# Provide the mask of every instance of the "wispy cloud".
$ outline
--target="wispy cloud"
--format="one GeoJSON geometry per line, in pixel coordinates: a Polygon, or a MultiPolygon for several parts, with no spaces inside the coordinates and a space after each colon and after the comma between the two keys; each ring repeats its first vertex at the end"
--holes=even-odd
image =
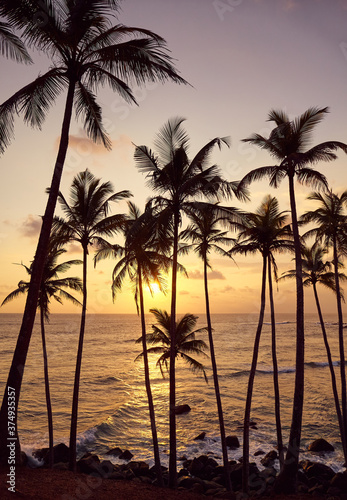
{"type": "MultiPolygon", "coordinates": [[[[211,270],[213,271],[208,272],[208,279],[211,280],[223,280],[227,279],[225,277],[221,272],[216,270],[211,270]]],[[[189,271],[188,274],[189,278],[192,279],[202,280],[204,276],[202,272],[198,270],[192,270],[194,271],[189,271]]]]}
{"type": "Polygon", "coordinates": [[[21,225],[19,228],[19,233],[20,231],[21,235],[29,238],[37,238],[40,232],[41,226],[41,217],[32,215],[33,214],[29,214],[25,220],[21,225]]]}

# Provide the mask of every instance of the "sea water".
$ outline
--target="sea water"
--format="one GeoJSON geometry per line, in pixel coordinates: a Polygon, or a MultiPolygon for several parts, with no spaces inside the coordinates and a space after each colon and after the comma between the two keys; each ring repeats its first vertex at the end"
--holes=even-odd
{"type": "MultiPolygon", "coordinates": [[[[141,345],[134,342],[141,334],[140,319],[135,315],[91,315],[87,317],[80,386],[78,421],[78,455],[90,450],[103,458],[110,448],[117,446],[132,451],[135,460],[144,460],[153,465],[149,418],[144,380],[143,360],[135,361],[135,357],[141,352],[141,345]]],[[[343,458],[327,360],[320,327],[316,315],[306,315],[305,325],[306,337],[305,391],[301,451],[301,459],[310,458],[330,465],[337,471],[342,470],[343,458]],[[322,437],[335,446],[335,451],[314,456],[306,450],[312,440],[322,437]]],[[[219,314],[212,317],[215,347],[226,432],[238,436],[241,448],[229,451],[229,459],[238,459],[242,456],[242,424],[249,373],[258,318],[256,314],[219,314]]],[[[176,404],[189,404],[191,412],[177,416],[177,439],[178,457],[192,458],[204,453],[210,453],[221,463],[219,427],[210,359],[200,357],[207,370],[208,382],[192,373],[180,358],[176,364],[176,404]],[[200,432],[206,432],[205,441],[193,440],[200,432]]],[[[50,383],[54,424],[54,443],[69,442],[70,416],[80,319],[79,315],[54,314],[46,328],[50,383]]],[[[40,326],[36,321],[26,363],[19,407],[18,424],[22,448],[31,456],[31,450],[48,445],[48,438],[40,326]]],[[[276,447],[276,437],[270,324],[267,316],[263,328],[253,394],[251,418],[256,424],[250,435],[250,455],[261,449],[266,452],[276,447]]],[[[276,326],[283,435],[286,444],[290,429],[295,371],[295,317],[291,314],[277,314],[276,326]]],[[[162,464],[168,465],[169,437],[169,383],[156,366],[157,356],[152,354],[149,358],[151,379],[162,464]]],[[[21,315],[0,314],[0,389],[2,397],[20,325],[21,315]]],[[[335,315],[326,315],[326,326],[337,377],[339,381],[338,333],[335,315]]],[[[200,313],[197,328],[207,325],[205,315],[200,313]]],[[[155,319],[149,314],[146,318],[148,332],[155,319]]],[[[207,334],[202,333],[198,336],[208,343],[207,334]]],[[[119,459],[107,456],[116,463],[119,459]]],[[[259,463],[261,457],[253,459],[259,463]]]]}

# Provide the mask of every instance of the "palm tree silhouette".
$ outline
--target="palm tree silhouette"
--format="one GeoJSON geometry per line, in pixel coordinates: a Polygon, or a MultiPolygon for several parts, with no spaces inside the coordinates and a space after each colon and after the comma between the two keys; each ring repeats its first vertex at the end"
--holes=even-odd
{"type": "Polygon", "coordinates": [[[215,146],[221,147],[228,144],[228,138],[215,138],[208,143],[197,153],[193,159],[189,161],[188,154],[189,138],[183,127],[183,118],[176,117],[168,121],[160,130],[154,143],[158,153],[145,146],[137,146],[135,152],[135,159],[137,166],[147,177],[149,186],[159,194],[154,197],[151,202],[158,212],[158,226],[163,228],[157,232],[163,243],[168,241],[166,229],[169,231],[172,244],[172,256],[171,313],[171,325],[172,351],[170,361],[170,446],[169,469],[169,486],[174,489],[177,484],[177,478],[176,463],[177,459],[176,442],[175,387],[175,336],[177,289],[177,268],[178,238],[179,228],[182,222],[182,216],[188,209],[192,201],[200,198],[209,200],[231,195],[236,192],[240,198],[245,197],[245,191],[241,189],[237,191],[238,183],[225,181],[220,174],[220,169],[215,165],[209,166],[210,155],[215,146]]]}
{"type": "MultiPolygon", "coordinates": [[[[312,285],[324,343],[326,349],[328,362],[331,378],[332,388],[341,437],[341,441],[343,448],[345,460],[347,460],[346,447],[346,433],[342,417],[334,368],[329,344],[317,289],[317,284],[320,284],[336,293],[335,273],[331,271],[331,262],[322,260],[327,250],[316,242],[311,247],[305,246],[302,247],[303,284],[305,288],[312,285]]],[[[295,278],[295,270],[290,270],[280,276],[279,280],[291,278],[295,278]]],[[[346,280],[347,276],[339,271],[338,276],[339,281],[346,280]]],[[[340,290],[341,299],[343,299],[341,288],[340,290]]],[[[339,261],[339,268],[342,265],[339,261]]]]}
{"type": "MultiPolygon", "coordinates": [[[[49,438],[49,466],[52,467],[54,458],[53,455],[53,422],[48,369],[48,360],[46,347],[45,322],[49,323],[50,309],[50,302],[51,298],[55,299],[57,302],[62,303],[62,299],[70,300],[73,304],[81,306],[81,303],[66,290],[69,289],[82,291],[82,282],[80,278],[74,277],[60,278],[59,275],[69,270],[72,265],[83,264],[81,260],[71,260],[57,264],[57,262],[60,256],[67,252],[64,248],[59,248],[60,243],[53,238],[50,241],[49,251],[45,262],[44,269],[37,306],[40,311],[40,320],[44,367],[45,392],[46,400],[48,422],[49,438]]],[[[19,296],[28,293],[30,282],[21,280],[18,284],[18,287],[7,296],[3,301],[1,307],[19,296]]],[[[32,275],[32,262],[29,267],[21,263],[20,265],[25,269],[29,277],[32,275]]]]}
{"type": "Polygon", "coordinates": [[[132,195],[126,190],[114,194],[112,184],[108,182],[102,183],[88,169],[74,176],[70,191],[70,204],[60,191],[58,198],[65,218],[55,217],[53,223],[53,230],[63,242],[76,241],[81,244],[83,252],[83,301],[78,349],[77,355],[71,419],[70,440],[70,457],[69,466],[71,470],[76,470],[76,442],[78,411],[78,405],[79,385],[86,317],[87,297],[87,260],[89,252],[89,246],[94,243],[101,244],[106,236],[111,236],[122,229],[125,219],[124,214],[109,215],[111,203],[127,198],[132,195]]]}
{"type": "MultiPolygon", "coordinates": [[[[220,245],[228,245],[232,239],[227,236],[227,231],[221,231],[219,227],[221,223],[225,224],[229,223],[231,213],[223,215],[212,209],[219,206],[211,207],[211,204],[195,203],[189,212],[190,225],[179,235],[184,240],[190,240],[192,243],[185,248],[193,247],[198,256],[203,260],[205,301],[208,334],[216,400],[218,412],[221,440],[224,469],[227,489],[231,492],[231,485],[228,460],[228,456],[225,435],[225,429],[221,398],[218,377],[218,373],[213,339],[208,286],[208,269],[211,269],[209,255],[212,251],[224,256],[229,256],[228,252],[220,245]]],[[[235,214],[239,211],[235,210],[235,214]]]]}
{"type": "Polygon", "coordinates": [[[165,291],[165,282],[162,272],[168,270],[172,260],[156,249],[155,222],[149,206],[143,214],[132,202],[128,202],[129,215],[124,225],[125,245],[123,247],[105,242],[100,246],[94,258],[95,264],[102,259],[113,257],[118,260],[112,275],[112,289],[113,299],[122,287],[127,276],[134,285],[134,295],[137,311],[141,319],[143,356],[144,360],[145,383],[149,409],[156,471],[158,484],[162,486],[163,482],[155,417],[155,413],[150,381],[149,367],[146,346],[146,331],[145,312],[143,288],[147,286],[150,291],[152,283],[157,283],[161,291],[165,291]]]}
{"type": "Polygon", "coordinates": [[[106,84],[129,103],[137,103],[129,85],[142,85],[146,82],[158,82],[172,81],[178,83],[187,83],[177,74],[163,38],[149,30],[110,23],[118,10],[119,0],[52,1],[48,0],[3,0],[0,5],[0,15],[9,22],[10,26],[21,31],[23,39],[29,45],[48,55],[52,65],[51,69],[18,91],[0,106],[0,152],[10,143],[13,136],[14,116],[18,113],[23,114],[25,122],[40,129],[50,107],[60,93],[66,88],[67,93],[59,146],[33,267],[23,319],[6,386],[0,416],[0,460],[6,462],[7,396],[8,387],[14,388],[16,396],[16,416],[24,367],[32,331],[40,285],[63,168],[68,147],[70,126],[74,106],[77,118],[81,117],[88,137],[110,149],[111,143],[103,125],[101,108],[96,99],[96,92],[106,84]]]}
{"type": "Polygon", "coordinates": [[[327,187],[326,177],[310,166],[320,161],[331,161],[337,158],[335,151],[341,149],[347,153],[347,145],[337,141],[330,141],[324,142],[307,149],[310,144],[312,133],[315,127],[324,117],[328,111],[328,107],[320,108],[312,107],[293,120],[284,112],[280,110],[271,110],[268,117],[268,121],[274,122],[276,126],[271,132],[268,138],[255,134],[243,140],[259,147],[269,152],[272,157],[280,163],[275,165],[262,167],[250,171],[240,182],[241,187],[247,186],[252,182],[268,176],[271,186],[277,187],[284,178],[288,178],[292,225],[295,249],[297,313],[296,348],[296,365],[292,420],[288,447],[284,466],[276,481],[276,490],[290,493],[295,491],[301,435],[304,388],[304,298],[302,280],[301,252],[294,184],[294,177],[302,184],[310,185],[315,188],[327,187]]]}
{"type": "Polygon", "coordinates": [[[347,234],[347,229],[346,216],[343,212],[347,206],[347,191],[344,191],[341,195],[337,195],[330,190],[323,194],[315,192],[310,195],[308,199],[319,203],[319,208],[313,211],[308,211],[299,219],[303,223],[315,223],[316,227],[306,232],[305,238],[312,236],[316,237],[317,242],[322,242],[325,247],[332,247],[336,296],[337,300],[339,342],[340,360],[341,394],[342,414],[345,439],[344,447],[347,451],[347,394],[344,345],[343,326],[342,299],[340,286],[339,265],[339,258],[347,254],[346,238],[347,234]]]}
{"type": "Polygon", "coordinates": [[[249,430],[252,396],[255,375],[259,350],[259,346],[264,317],[266,298],[266,277],[268,272],[271,310],[272,336],[272,346],[274,381],[276,426],[277,432],[277,441],[280,458],[282,463],[283,445],[281,428],[277,362],[276,351],[276,343],[271,274],[273,268],[276,274],[277,268],[273,253],[293,250],[290,227],[286,223],[287,216],[285,212],[279,212],[279,205],[277,199],[269,195],[264,198],[256,213],[247,213],[243,215],[243,222],[238,224],[239,232],[233,247],[229,252],[231,256],[238,254],[248,255],[260,252],[262,256],[262,272],[261,301],[258,324],[254,342],[252,362],[249,376],[244,419],[243,448],[243,492],[248,494],[249,462],[249,430]]]}
{"type": "MultiPolygon", "coordinates": [[[[190,354],[207,356],[204,351],[208,348],[207,344],[202,340],[196,339],[196,334],[208,331],[206,327],[201,328],[194,330],[198,317],[188,313],[176,322],[176,330],[175,343],[173,349],[175,354],[175,358],[180,357],[186,362],[194,373],[202,373],[207,383],[208,381],[204,365],[191,356],[190,354]]],[[[164,369],[169,372],[169,364],[171,361],[171,354],[173,342],[171,331],[171,319],[169,314],[165,311],[157,309],[149,309],[154,316],[159,326],[152,324],[152,332],[146,334],[146,345],[154,346],[148,348],[138,355],[136,359],[140,359],[146,351],[149,353],[160,354],[156,364],[160,369],[163,379],[165,375],[164,369]]],[[[135,342],[138,343],[142,342],[142,336],[135,342]]]]}

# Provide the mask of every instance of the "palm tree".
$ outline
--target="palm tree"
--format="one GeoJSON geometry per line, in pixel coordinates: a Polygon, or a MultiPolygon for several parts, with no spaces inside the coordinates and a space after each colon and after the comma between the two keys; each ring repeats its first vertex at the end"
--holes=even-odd
{"type": "MultiPolygon", "coordinates": [[[[196,334],[208,331],[206,327],[201,328],[194,330],[198,317],[188,313],[176,322],[175,337],[175,344],[173,349],[175,354],[175,358],[180,357],[186,362],[194,373],[202,373],[207,383],[208,381],[204,365],[191,356],[191,354],[208,356],[204,351],[208,348],[207,344],[202,340],[196,339],[196,334]]],[[[146,345],[154,346],[147,348],[135,358],[140,359],[146,351],[148,353],[160,354],[156,364],[160,369],[163,379],[165,375],[164,369],[169,372],[169,364],[171,361],[171,354],[173,341],[171,333],[171,319],[169,314],[165,311],[157,309],[149,309],[154,316],[159,326],[152,324],[152,332],[146,335],[146,345]]],[[[142,336],[136,342],[137,343],[142,343],[142,336]]]]}
{"type": "MultiPolygon", "coordinates": [[[[327,336],[322,312],[318,295],[317,286],[318,283],[331,290],[336,293],[335,273],[331,271],[331,262],[322,260],[327,250],[315,242],[311,247],[305,246],[302,247],[303,283],[304,287],[312,286],[323,337],[324,344],[326,349],[331,379],[335,405],[339,426],[345,460],[347,461],[345,428],[343,422],[338,393],[335,373],[329,344],[327,336]]],[[[279,279],[295,278],[295,270],[290,270],[285,273],[279,279]]],[[[339,281],[347,279],[345,273],[338,273],[339,281]]],[[[343,296],[340,289],[341,299],[343,296]]]]}
{"type": "Polygon", "coordinates": [[[125,26],[121,24],[112,25],[111,20],[118,11],[119,0],[89,0],[81,1],[61,0],[54,2],[50,0],[0,0],[0,13],[14,29],[21,30],[24,42],[48,55],[52,68],[18,91],[0,106],[0,152],[10,143],[13,135],[14,116],[18,113],[23,113],[25,122],[40,129],[51,104],[65,88],[67,93],[59,146],[33,267],[31,281],[19,336],[5,390],[0,416],[0,461],[7,461],[6,437],[7,421],[7,387],[14,387],[16,396],[16,416],[24,367],[32,331],[40,285],[63,168],[68,147],[70,126],[74,106],[77,118],[82,117],[84,129],[93,141],[101,142],[108,150],[112,146],[103,125],[101,108],[96,99],[96,94],[100,87],[107,85],[129,103],[137,103],[129,85],[142,85],[146,82],[158,82],[172,81],[178,83],[187,83],[177,73],[168,53],[165,40],[149,30],[125,26]]]}
{"type": "Polygon", "coordinates": [[[125,190],[114,194],[112,184],[108,182],[102,183],[88,169],[74,176],[70,192],[70,204],[60,191],[58,199],[66,219],[55,216],[52,227],[55,233],[64,241],[76,241],[81,244],[83,252],[83,301],[78,349],[77,353],[70,434],[70,461],[69,466],[72,471],[76,469],[76,439],[77,429],[79,385],[86,317],[87,297],[87,260],[89,252],[89,246],[94,243],[101,244],[105,241],[104,237],[111,236],[122,228],[125,218],[123,214],[109,215],[111,203],[130,197],[130,192],[125,190]]]}
{"type": "MultiPolygon", "coordinates": [[[[49,250],[45,263],[38,301],[37,307],[40,311],[40,319],[44,366],[44,372],[46,403],[47,408],[49,439],[49,466],[52,467],[54,458],[53,455],[53,422],[48,370],[48,360],[46,347],[45,322],[49,323],[50,309],[50,299],[54,298],[57,302],[62,303],[62,299],[66,299],[77,305],[82,305],[78,300],[69,293],[66,289],[70,289],[78,291],[82,291],[82,283],[80,279],[75,277],[60,278],[59,275],[69,270],[72,265],[81,264],[81,260],[71,260],[57,264],[58,258],[66,252],[64,248],[59,248],[59,243],[51,238],[49,250]]],[[[19,296],[28,293],[30,283],[22,280],[18,283],[18,287],[3,300],[1,307],[19,296]]],[[[32,262],[29,267],[21,263],[30,278],[32,272],[32,262]]]]}
{"type": "Polygon", "coordinates": [[[208,286],[208,269],[211,269],[209,255],[212,251],[224,256],[230,256],[220,245],[226,245],[232,240],[227,235],[227,231],[221,231],[218,225],[227,223],[230,218],[226,215],[217,215],[209,204],[197,203],[192,205],[189,216],[191,223],[180,235],[183,240],[190,240],[195,251],[199,257],[203,260],[204,276],[205,305],[206,309],[207,326],[214,383],[216,400],[218,412],[221,440],[224,469],[227,489],[231,492],[231,485],[227,449],[225,437],[225,429],[221,398],[220,393],[217,366],[212,331],[213,331],[210,310],[210,304],[208,286]]]}
{"type": "Polygon", "coordinates": [[[190,161],[188,154],[189,138],[183,127],[183,118],[176,117],[168,121],[160,130],[155,141],[156,153],[146,146],[137,146],[135,152],[135,160],[139,169],[147,175],[148,185],[158,193],[152,200],[152,204],[158,209],[158,225],[163,229],[158,231],[159,236],[168,239],[164,229],[170,230],[170,243],[172,240],[172,259],[171,308],[171,326],[172,350],[170,360],[170,411],[169,415],[170,427],[169,486],[175,489],[177,482],[176,460],[177,462],[176,440],[175,389],[175,328],[176,320],[178,235],[182,214],[186,213],[192,201],[199,197],[209,200],[231,195],[238,191],[239,198],[245,197],[245,193],[241,189],[237,191],[237,183],[230,183],[222,179],[219,168],[215,165],[209,166],[210,155],[215,146],[221,147],[228,144],[228,138],[216,138],[207,143],[190,161]]]}
{"type": "Polygon", "coordinates": [[[315,127],[324,117],[328,111],[328,107],[322,108],[311,107],[297,118],[291,120],[285,112],[278,110],[269,111],[268,121],[274,122],[276,126],[271,132],[268,138],[255,134],[243,140],[268,151],[273,158],[279,162],[275,165],[257,168],[249,172],[242,180],[240,184],[241,188],[253,182],[268,176],[271,186],[277,187],[284,177],[288,177],[290,203],[295,251],[297,324],[296,333],[296,368],[292,418],[288,448],[284,466],[276,481],[276,488],[278,492],[293,492],[296,488],[296,478],[298,466],[302,421],[304,386],[304,341],[304,300],[302,278],[301,252],[297,216],[294,182],[295,176],[300,183],[316,187],[327,187],[326,178],[310,166],[320,161],[331,161],[337,158],[336,152],[339,148],[347,153],[347,145],[337,141],[324,142],[307,149],[310,144],[312,133],[315,127]]]}
{"type": "MultiPolygon", "coordinates": [[[[347,191],[344,191],[341,195],[337,195],[330,190],[324,194],[318,193],[313,193],[307,198],[320,204],[319,208],[313,211],[309,211],[302,215],[301,220],[302,223],[315,223],[316,227],[306,232],[305,239],[313,235],[318,242],[322,242],[325,247],[332,247],[333,251],[333,257],[335,288],[337,301],[339,342],[340,362],[342,416],[343,422],[343,426],[345,430],[344,434],[346,438],[347,426],[347,405],[345,359],[344,344],[343,325],[342,298],[340,286],[339,265],[339,258],[347,254],[346,238],[347,234],[347,220],[343,210],[347,207],[347,191]]],[[[345,440],[344,449],[347,449],[347,442],[345,440]]]]}
{"type": "Polygon", "coordinates": [[[112,273],[112,293],[114,298],[123,285],[127,276],[134,285],[134,295],[137,311],[141,319],[143,355],[144,361],[145,384],[149,408],[155,463],[158,484],[163,486],[163,482],[156,425],[153,399],[150,382],[149,367],[146,346],[146,331],[145,312],[143,288],[147,286],[150,290],[153,283],[157,283],[161,291],[165,291],[165,283],[162,272],[167,271],[172,260],[156,250],[155,223],[152,213],[149,208],[142,214],[132,202],[128,202],[129,215],[124,226],[125,246],[115,245],[105,242],[100,246],[94,258],[95,264],[102,259],[113,257],[119,259],[112,273]]]}
{"type": "Polygon", "coordinates": [[[293,250],[290,227],[285,224],[287,217],[286,212],[279,212],[279,205],[277,199],[268,195],[264,199],[256,212],[244,214],[244,221],[238,224],[239,232],[238,236],[234,241],[234,247],[228,252],[231,256],[238,254],[248,255],[260,252],[262,256],[262,270],[261,301],[259,317],[254,343],[252,362],[249,376],[244,419],[243,448],[243,492],[248,494],[249,460],[249,428],[253,388],[259,350],[259,346],[264,317],[266,298],[266,281],[267,271],[269,276],[271,312],[271,318],[273,327],[272,331],[275,399],[275,409],[278,449],[281,458],[283,450],[280,415],[280,409],[277,360],[275,355],[275,342],[274,319],[271,272],[277,269],[273,253],[293,250]]]}

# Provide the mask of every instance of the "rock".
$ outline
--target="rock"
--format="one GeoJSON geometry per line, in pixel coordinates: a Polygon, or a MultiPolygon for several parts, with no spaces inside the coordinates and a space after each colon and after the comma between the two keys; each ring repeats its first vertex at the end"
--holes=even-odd
{"type": "Polygon", "coordinates": [[[346,471],[344,472],[340,472],[336,473],[332,479],[331,478],[331,483],[330,483],[332,487],[336,487],[340,489],[343,492],[347,492],[347,473],[346,471]]]}
{"type": "Polygon", "coordinates": [[[175,414],[178,415],[185,413],[192,411],[191,410],[190,406],[187,404],[182,404],[184,405],[179,405],[175,407],[175,414]]]}
{"type": "Polygon", "coordinates": [[[227,447],[232,448],[230,449],[235,449],[240,447],[240,444],[238,439],[237,436],[233,435],[231,435],[226,437],[226,443],[227,447]]]}
{"type": "Polygon", "coordinates": [[[254,454],[254,456],[266,455],[264,454],[266,453],[262,450],[257,450],[254,454]]]}
{"type": "Polygon", "coordinates": [[[121,455],[124,452],[118,447],[114,447],[116,448],[113,448],[106,452],[106,455],[112,455],[117,457],[121,455]]]}
{"type": "Polygon", "coordinates": [[[261,460],[260,463],[266,467],[273,465],[274,461],[278,458],[278,453],[274,450],[272,450],[266,454],[261,460]]]}
{"type": "Polygon", "coordinates": [[[177,483],[177,487],[182,487],[186,489],[191,489],[194,485],[196,482],[197,481],[193,478],[189,476],[182,476],[178,478],[177,483]]]}
{"type": "Polygon", "coordinates": [[[79,472],[87,474],[97,473],[100,475],[101,470],[100,467],[100,461],[98,456],[88,453],[83,456],[77,463],[77,467],[79,472]]]}
{"type": "Polygon", "coordinates": [[[308,451],[315,452],[329,452],[334,451],[334,447],[324,439],[320,438],[312,442],[308,447],[308,451]]]}
{"type": "Polygon", "coordinates": [[[130,460],[133,456],[133,455],[129,450],[125,450],[120,456],[119,454],[119,458],[123,460],[130,460]]]}
{"type": "Polygon", "coordinates": [[[205,436],[206,436],[206,432],[201,432],[199,435],[194,438],[194,440],[204,440],[205,436]]]}
{"type": "MultiPolygon", "coordinates": [[[[58,444],[53,447],[54,458],[53,462],[54,464],[62,462],[69,462],[69,448],[63,443],[58,444]]],[[[32,454],[35,458],[41,461],[46,465],[48,464],[49,456],[49,448],[43,448],[32,451],[32,454]]]]}
{"type": "Polygon", "coordinates": [[[180,457],[179,456],[178,461],[187,461],[187,457],[184,455],[180,457]]]}
{"type": "Polygon", "coordinates": [[[137,462],[138,461],[131,461],[133,462],[129,462],[128,466],[134,473],[136,477],[139,477],[146,476],[150,475],[149,466],[146,462],[141,461],[137,462]]]}
{"type": "Polygon", "coordinates": [[[100,462],[100,470],[103,471],[103,477],[108,478],[113,474],[114,470],[114,465],[108,460],[102,460],[104,461],[100,462]]]}
{"type": "Polygon", "coordinates": [[[330,481],[335,475],[335,472],[331,468],[324,464],[314,462],[308,461],[302,462],[302,466],[305,473],[306,477],[310,478],[314,478],[320,480],[326,480],[330,481]]]}

